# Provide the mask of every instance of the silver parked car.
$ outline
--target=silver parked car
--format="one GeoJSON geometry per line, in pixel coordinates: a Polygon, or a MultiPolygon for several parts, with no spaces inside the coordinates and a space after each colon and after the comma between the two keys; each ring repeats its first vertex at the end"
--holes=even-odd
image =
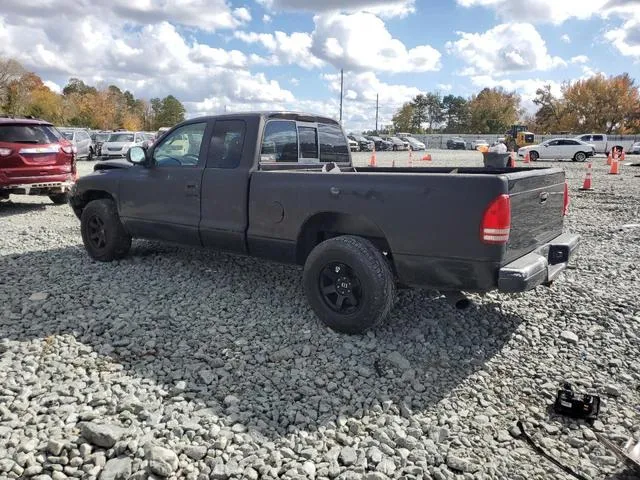
{"type": "Polygon", "coordinates": [[[89,161],[93,159],[94,153],[94,147],[93,142],[87,130],[81,129],[62,128],[60,130],[64,137],[72,143],[76,147],[77,151],[76,155],[78,159],[85,159],[89,161]]]}
{"type": "Polygon", "coordinates": [[[149,137],[143,132],[134,132],[121,131],[117,132],[113,132],[105,142],[103,143],[101,151],[101,159],[106,160],[112,158],[121,158],[125,157],[129,149],[134,146],[144,146],[145,142],[147,142],[149,137]]]}

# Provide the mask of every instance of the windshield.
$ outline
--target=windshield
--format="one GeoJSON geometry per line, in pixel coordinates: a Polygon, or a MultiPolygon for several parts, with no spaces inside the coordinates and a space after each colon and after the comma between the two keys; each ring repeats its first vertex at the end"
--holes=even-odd
{"type": "Polygon", "coordinates": [[[128,133],[114,133],[114,134],[109,135],[108,142],[116,142],[125,143],[129,142],[130,143],[134,142],[134,134],[128,133]]]}
{"type": "Polygon", "coordinates": [[[64,137],[69,140],[73,140],[74,131],[63,130],[61,132],[64,137]]]}
{"type": "Polygon", "coordinates": [[[105,142],[109,138],[110,134],[96,134],[94,140],[94,141],[99,142],[105,142]]]}
{"type": "Polygon", "coordinates": [[[6,125],[0,125],[0,142],[15,143],[44,144],[57,143],[63,136],[52,126],[46,125],[28,124],[6,125]]]}

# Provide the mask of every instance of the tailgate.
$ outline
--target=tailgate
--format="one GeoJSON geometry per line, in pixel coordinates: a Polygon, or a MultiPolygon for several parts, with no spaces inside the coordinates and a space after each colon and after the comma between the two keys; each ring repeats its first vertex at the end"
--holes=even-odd
{"type": "Polygon", "coordinates": [[[532,251],[561,234],[563,229],[564,209],[565,173],[559,169],[531,169],[507,174],[509,192],[511,204],[511,231],[504,262],[508,263],[532,251]]]}

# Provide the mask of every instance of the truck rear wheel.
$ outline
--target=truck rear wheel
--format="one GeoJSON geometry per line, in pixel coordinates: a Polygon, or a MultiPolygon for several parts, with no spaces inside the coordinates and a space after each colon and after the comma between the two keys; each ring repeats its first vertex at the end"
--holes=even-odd
{"type": "Polygon", "coordinates": [[[368,240],[353,236],[341,236],[327,240],[316,246],[307,259],[304,269],[303,282],[306,295],[309,303],[320,320],[333,330],[343,333],[352,334],[362,333],[384,321],[388,317],[395,298],[395,284],[393,272],[385,256],[368,240]]]}
{"type": "Polygon", "coordinates": [[[114,201],[109,199],[99,199],[90,202],[84,209],[81,216],[81,233],[84,245],[90,257],[101,262],[107,262],[124,258],[129,252],[131,245],[131,237],[125,230],[119,218],[114,201]]]}

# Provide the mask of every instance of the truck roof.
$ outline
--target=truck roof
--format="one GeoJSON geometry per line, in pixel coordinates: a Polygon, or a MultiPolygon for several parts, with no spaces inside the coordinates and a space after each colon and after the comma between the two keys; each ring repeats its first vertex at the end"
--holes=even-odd
{"type": "Polygon", "coordinates": [[[265,119],[274,119],[289,120],[306,122],[334,124],[339,126],[339,122],[331,118],[315,114],[309,113],[290,111],[251,111],[247,112],[228,113],[192,118],[188,120],[203,119],[228,118],[236,118],[259,117],[265,119]]]}

